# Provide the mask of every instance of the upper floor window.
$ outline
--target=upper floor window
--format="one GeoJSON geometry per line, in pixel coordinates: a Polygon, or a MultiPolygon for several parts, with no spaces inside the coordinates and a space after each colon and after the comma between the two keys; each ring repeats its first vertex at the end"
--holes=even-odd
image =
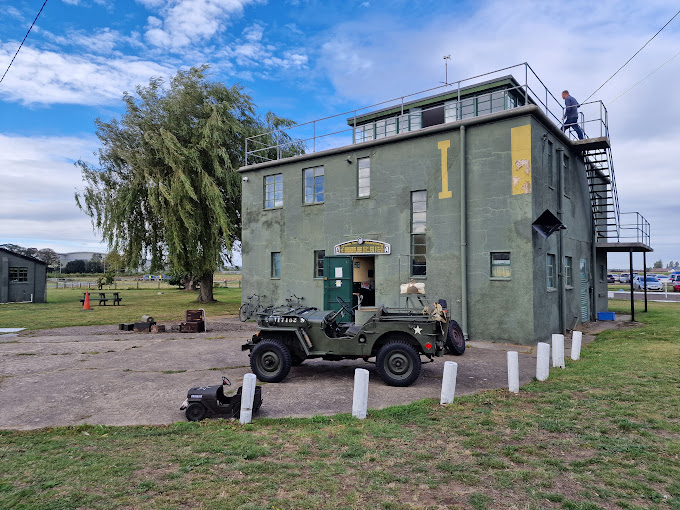
{"type": "Polygon", "coordinates": [[[28,267],[9,267],[9,283],[19,283],[28,282],[28,267]]]}
{"type": "Polygon", "coordinates": [[[358,174],[358,197],[362,198],[370,196],[370,157],[362,158],[357,160],[358,174]]]}
{"type": "Polygon", "coordinates": [[[265,209],[277,208],[283,206],[283,183],[282,174],[277,174],[264,177],[265,209]]]}
{"type": "Polygon", "coordinates": [[[304,203],[307,204],[324,203],[324,169],[323,165],[318,167],[303,169],[304,197],[304,203]]]}
{"type": "Polygon", "coordinates": [[[548,185],[552,187],[554,186],[554,175],[553,152],[553,143],[550,141],[548,141],[547,146],[547,152],[548,150],[547,159],[548,181],[548,185]]]}

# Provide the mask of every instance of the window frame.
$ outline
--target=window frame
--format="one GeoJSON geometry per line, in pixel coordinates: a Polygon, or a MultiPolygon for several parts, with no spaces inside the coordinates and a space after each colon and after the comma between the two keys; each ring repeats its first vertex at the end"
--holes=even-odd
{"type": "Polygon", "coordinates": [[[370,156],[366,156],[368,157],[357,158],[357,171],[356,175],[357,191],[356,199],[365,199],[371,197],[371,184],[370,180],[371,176],[370,160],[370,156]],[[361,178],[362,180],[361,171],[364,170],[368,170],[368,176],[363,178],[368,180],[368,193],[364,195],[361,194],[362,187],[361,186],[361,178]],[[361,162],[366,161],[368,162],[368,167],[361,168],[361,162]]]}
{"type": "Polygon", "coordinates": [[[555,183],[554,160],[554,143],[549,139],[547,143],[548,147],[548,186],[552,189],[554,189],[555,183]]]}
{"type": "Polygon", "coordinates": [[[321,204],[325,203],[325,170],[324,165],[320,165],[320,166],[304,168],[302,171],[303,174],[302,179],[302,198],[304,206],[309,206],[321,204]],[[307,172],[312,171],[312,201],[308,201],[307,186],[307,172]],[[321,178],[322,186],[322,200],[318,201],[317,196],[318,192],[316,191],[317,183],[317,178],[321,178]]]}
{"type": "Polygon", "coordinates": [[[549,291],[556,291],[557,289],[556,259],[556,255],[551,253],[546,253],[546,289],[549,291]]]}
{"type": "Polygon", "coordinates": [[[8,279],[10,284],[21,284],[28,283],[29,279],[28,278],[28,267],[21,266],[19,267],[8,267],[8,279]],[[14,278],[12,275],[15,271],[16,275],[14,278]]]}
{"type": "Polygon", "coordinates": [[[263,196],[264,208],[265,210],[278,209],[283,208],[283,174],[281,173],[268,175],[263,177],[263,196]],[[268,207],[268,186],[273,186],[272,197],[273,205],[268,207]],[[280,184],[280,190],[281,196],[280,205],[276,205],[277,184],[280,184]],[[267,180],[273,177],[273,181],[269,184],[267,180]],[[279,183],[276,182],[280,176],[279,183]]]}
{"type": "Polygon", "coordinates": [[[409,271],[410,277],[417,278],[427,278],[427,190],[416,190],[411,192],[411,196],[410,238],[410,258],[409,271]],[[417,266],[423,268],[423,273],[417,273],[413,270],[416,266],[416,257],[424,261],[417,266]],[[415,203],[424,204],[424,211],[415,211],[415,203]],[[415,200],[416,194],[424,193],[424,200],[415,200]],[[415,221],[415,214],[423,214],[423,220],[415,221]],[[422,253],[415,253],[415,246],[422,247],[422,253]],[[420,241],[422,237],[422,242],[415,242],[417,237],[420,241]],[[416,224],[418,228],[416,232],[416,224]]]}
{"type": "Polygon", "coordinates": [[[573,289],[573,257],[569,256],[563,256],[563,266],[565,286],[568,289],[573,289]]]}
{"type": "Polygon", "coordinates": [[[511,251],[492,251],[489,253],[490,271],[490,279],[492,280],[507,281],[512,279],[511,251]],[[502,264],[494,263],[494,255],[499,255],[502,254],[508,254],[508,264],[502,264]],[[502,276],[494,275],[494,268],[496,267],[504,268],[507,267],[509,272],[508,276],[502,276]]]}
{"type": "Polygon", "coordinates": [[[281,252],[271,252],[270,261],[270,279],[281,279],[281,252]],[[278,259],[278,275],[276,271],[277,267],[274,260],[278,259]]]}
{"type": "Polygon", "coordinates": [[[313,261],[314,262],[313,267],[313,274],[314,274],[313,278],[318,279],[324,279],[324,268],[325,250],[314,250],[313,261]],[[321,254],[320,258],[317,254],[321,254]],[[320,261],[320,266],[318,265],[320,261]]]}

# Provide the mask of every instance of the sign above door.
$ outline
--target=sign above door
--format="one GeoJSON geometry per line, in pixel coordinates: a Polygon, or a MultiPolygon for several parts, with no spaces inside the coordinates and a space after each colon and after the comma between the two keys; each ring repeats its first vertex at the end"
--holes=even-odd
{"type": "Polygon", "coordinates": [[[377,255],[382,254],[389,255],[391,252],[391,244],[378,241],[360,238],[355,240],[349,241],[339,244],[334,247],[334,255],[377,255]]]}

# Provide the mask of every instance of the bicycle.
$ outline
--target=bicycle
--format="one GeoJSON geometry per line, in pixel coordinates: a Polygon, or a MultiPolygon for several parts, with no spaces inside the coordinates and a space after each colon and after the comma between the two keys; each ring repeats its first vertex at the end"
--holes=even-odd
{"type": "Polygon", "coordinates": [[[266,296],[254,294],[247,297],[248,302],[242,304],[239,310],[239,318],[243,323],[249,319],[254,315],[258,313],[262,312],[267,309],[260,303],[260,298],[264,298],[266,296]],[[254,305],[252,300],[254,297],[258,299],[254,305]]]}
{"type": "Polygon", "coordinates": [[[296,308],[300,306],[300,302],[305,298],[303,297],[299,297],[294,294],[287,298],[286,301],[286,306],[290,308],[296,308]],[[295,301],[294,305],[293,301],[295,301]]]}

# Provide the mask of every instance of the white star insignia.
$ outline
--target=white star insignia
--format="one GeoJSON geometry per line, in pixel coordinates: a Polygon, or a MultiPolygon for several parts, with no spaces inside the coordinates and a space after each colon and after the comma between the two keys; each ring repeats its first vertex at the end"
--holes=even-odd
{"type": "Polygon", "coordinates": [[[422,330],[422,328],[418,326],[415,326],[414,329],[414,334],[421,334],[422,330]]]}

